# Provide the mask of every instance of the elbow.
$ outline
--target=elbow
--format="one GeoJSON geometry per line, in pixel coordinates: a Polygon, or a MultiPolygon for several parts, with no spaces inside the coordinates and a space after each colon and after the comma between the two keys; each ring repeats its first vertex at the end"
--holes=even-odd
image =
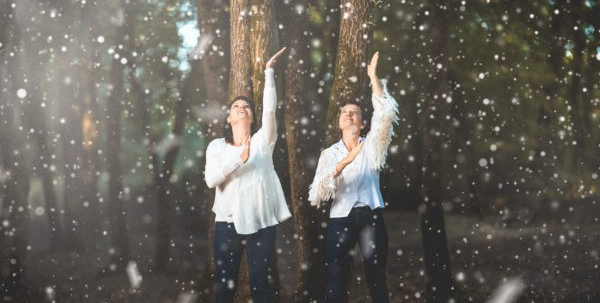
{"type": "Polygon", "coordinates": [[[214,189],[216,186],[217,185],[213,182],[206,181],[207,187],[211,189],[214,189]]]}
{"type": "Polygon", "coordinates": [[[216,180],[212,178],[205,178],[206,186],[207,184],[208,188],[214,188],[219,185],[217,181],[218,180],[216,180]]]}

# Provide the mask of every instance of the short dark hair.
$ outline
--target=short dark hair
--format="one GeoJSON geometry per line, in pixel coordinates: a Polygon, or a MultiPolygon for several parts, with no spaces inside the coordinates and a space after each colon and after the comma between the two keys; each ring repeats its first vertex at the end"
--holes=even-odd
{"type": "Polygon", "coordinates": [[[361,111],[361,115],[362,115],[364,111],[361,104],[357,101],[351,100],[346,100],[341,102],[339,108],[341,113],[341,109],[347,105],[354,105],[358,107],[361,111]]]}
{"type": "Polygon", "coordinates": [[[224,138],[227,143],[233,144],[233,135],[231,125],[227,122],[227,118],[229,115],[232,104],[236,101],[241,100],[247,102],[251,108],[253,121],[251,125],[251,136],[255,134],[257,130],[257,120],[255,106],[254,102],[249,98],[245,96],[237,96],[232,99],[228,106],[225,117],[224,122],[224,127],[223,134],[224,138]]]}

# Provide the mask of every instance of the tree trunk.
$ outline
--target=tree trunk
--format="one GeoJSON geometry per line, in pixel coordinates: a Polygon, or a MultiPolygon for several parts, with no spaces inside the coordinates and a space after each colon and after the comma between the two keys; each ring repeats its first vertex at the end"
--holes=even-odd
{"type": "Polygon", "coordinates": [[[467,194],[466,200],[461,207],[462,210],[473,214],[482,219],[483,213],[482,203],[479,196],[479,167],[472,167],[476,160],[474,150],[472,144],[466,144],[472,137],[472,133],[475,128],[469,116],[467,101],[463,98],[461,90],[457,88],[459,83],[455,75],[452,71],[447,71],[448,82],[451,86],[450,90],[453,97],[451,107],[452,116],[458,123],[455,127],[456,141],[465,159],[464,164],[465,168],[462,170],[465,174],[468,185],[466,190],[467,194]]]}
{"type": "Polygon", "coordinates": [[[587,122],[589,113],[585,111],[586,107],[581,97],[581,86],[584,69],[584,54],[586,41],[586,37],[583,31],[578,28],[584,25],[581,22],[583,16],[582,9],[583,1],[579,0],[574,0],[569,3],[570,9],[570,14],[573,30],[572,35],[573,43],[571,67],[572,74],[568,91],[567,99],[572,107],[571,115],[571,119],[573,127],[573,132],[576,145],[571,147],[573,150],[573,165],[574,171],[578,171],[583,168],[583,157],[587,142],[589,138],[590,130],[586,128],[590,123],[587,122]]]}
{"type": "Polygon", "coordinates": [[[275,23],[274,8],[275,4],[274,0],[252,0],[251,12],[252,12],[250,32],[250,44],[252,52],[251,57],[252,61],[252,87],[253,91],[252,95],[255,102],[257,118],[258,118],[257,125],[260,124],[262,109],[262,100],[264,84],[264,76],[265,64],[273,51],[273,37],[276,30],[275,23]]]}
{"type": "Polygon", "coordinates": [[[45,205],[48,216],[49,226],[50,245],[51,249],[55,249],[59,247],[58,241],[62,232],[60,225],[51,169],[53,165],[53,149],[47,137],[51,136],[46,119],[44,108],[41,104],[44,103],[42,95],[42,78],[39,70],[45,68],[40,64],[40,60],[34,57],[35,55],[26,44],[26,41],[22,41],[24,58],[20,60],[22,64],[25,77],[29,79],[27,90],[29,98],[24,104],[24,122],[27,128],[34,130],[32,137],[37,150],[36,155],[33,160],[33,175],[38,176],[41,180],[45,205]]]}
{"type": "Polygon", "coordinates": [[[314,174],[315,166],[310,164],[310,159],[318,159],[318,149],[307,148],[311,146],[317,146],[322,129],[311,109],[318,101],[315,81],[309,76],[312,71],[309,49],[310,42],[305,32],[308,32],[309,18],[306,6],[303,11],[298,11],[297,7],[312,4],[305,1],[290,1],[288,5],[283,6],[281,20],[286,20],[282,34],[284,44],[288,46],[289,54],[289,59],[285,75],[285,93],[284,104],[285,130],[288,153],[288,166],[290,178],[291,191],[290,195],[295,229],[297,236],[297,280],[291,302],[320,302],[322,298],[325,273],[325,243],[322,236],[326,233],[321,224],[324,220],[324,213],[309,204],[308,197],[308,189],[314,174]],[[311,123],[303,123],[300,119],[307,119],[312,116],[311,123]]]}
{"type": "MultiPolygon", "coordinates": [[[[261,116],[262,102],[262,92],[264,80],[264,67],[272,48],[272,35],[276,30],[272,8],[274,4],[273,0],[232,0],[230,6],[230,31],[231,59],[229,81],[228,101],[239,95],[249,96],[255,102],[257,118],[261,116]]],[[[247,259],[245,253],[240,266],[240,275],[238,278],[239,286],[234,302],[247,302],[250,297],[248,285],[247,259]]],[[[275,275],[274,279],[276,284],[275,289],[278,289],[278,272],[274,269],[275,275]]]]}
{"type": "Polygon", "coordinates": [[[341,7],[340,14],[340,27],[336,57],[334,78],[330,93],[326,119],[325,130],[324,146],[328,146],[332,144],[340,138],[339,129],[337,121],[338,109],[343,102],[348,101],[357,101],[364,107],[370,107],[370,102],[364,102],[362,101],[367,95],[368,82],[366,70],[366,65],[369,59],[369,50],[372,28],[369,24],[371,20],[374,6],[374,1],[366,0],[349,0],[341,7]]]}
{"type": "Polygon", "coordinates": [[[0,228],[0,295],[10,300],[15,298],[20,289],[24,287],[23,278],[25,274],[25,260],[28,252],[27,248],[29,228],[29,214],[28,197],[30,185],[29,173],[30,169],[26,159],[27,150],[22,129],[28,129],[22,125],[18,125],[15,117],[25,115],[18,106],[14,95],[10,96],[5,95],[5,91],[17,91],[22,81],[19,76],[22,72],[22,68],[16,68],[18,58],[8,58],[6,50],[10,47],[14,48],[16,54],[22,54],[23,50],[19,48],[20,34],[15,25],[14,8],[0,4],[0,13],[5,20],[0,22],[4,23],[0,31],[0,61],[9,63],[0,67],[0,119],[1,123],[0,130],[0,158],[2,162],[2,167],[5,171],[6,180],[0,184],[1,205],[0,214],[3,223],[0,228]],[[6,71],[6,75],[1,74],[6,71]],[[6,273],[5,277],[2,273],[6,273]]]}
{"type": "Polygon", "coordinates": [[[248,13],[250,12],[250,0],[230,0],[230,46],[231,50],[230,61],[230,67],[228,97],[228,102],[235,97],[241,95],[248,96],[252,96],[251,70],[253,61],[249,52],[250,46],[250,25],[248,13]]]}
{"type": "Polygon", "coordinates": [[[452,297],[456,299],[454,282],[452,278],[442,204],[443,200],[442,163],[442,140],[443,136],[441,125],[443,118],[443,100],[442,95],[450,93],[447,84],[447,58],[444,53],[446,44],[447,28],[446,18],[448,13],[447,0],[432,0],[430,4],[431,18],[431,38],[429,48],[431,61],[428,68],[431,79],[427,89],[426,102],[422,116],[423,126],[422,130],[423,134],[423,157],[421,194],[421,227],[425,265],[426,265],[426,302],[448,302],[452,297]],[[436,68],[438,64],[443,65],[441,69],[436,68]]]}
{"type": "Polygon", "coordinates": [[[12,106],[6,106],[0,113],[0,118],[5,122],[0,129],[0,137],[4,143],[1,149],[2,167],[9,172],[9,177],[2,185],[2,209],[0,213],[6,220],[0,228],[0,242],[4,245],[1,249],[7,251],[0,251],[2,259],[0,261],[1,267],[7,266],[7,278],[0,276],[1,295],[11,298],[16,296],[19,289],[23,287],[23,278],[25,274],[25,261],[27,254],[27,249],[29,229],[29,217],[28,196],[30,184],[23,143],[13,117],[12,106]],[[4,237],[9,233],[11,237],[4,237]]]}
{"type": "Polygon", "coordinates": [[[79,7],[79,15],[77,19],[79,26],[78,34],[81,45],[78,49],[78,53],[80,58],[78,71],[79,73],[78,82],[82,111],[82,142],[83,148],[81,158],[81,177],[83,185],[82,195],[84,203],[87,205],[84,213],[86,232],[93,236],[101,236],[103,212],[99,204],[98,185],[99,153],[98,155],[99,143],[99,138],[98,122],[100,119],[98,111],[97,96],[97,91],[95,85],[98,81],[98,72],[93,68],[98,59],[97,43],[94,40],[98,33],[94,31],[94,22],[98,20],[94,16],[97,12],[97,7],[87,2],[83,7],[79,7]]]}
{"type": "MultiPolygon", "coordinates": [[[[167,151],[159,174],[154,176],[158,189],[157,229],[156,234],[157,243],[155,259],[155,270],[160,271],[165,271],[168,267],[168,263],[170,259],[169,249],[173,241],[171,238],[171,226],[170,222],[173,202],[173,190],[170,180],[174,172],[175,164],[180,147],[179,141],[183,139],[183,133],[188,110],[194,93],[198,91],[196,79],[200,77],[199,72],[200,67],[198,61],[191,62],[191,69],[186,79],[183,80],[179,89],[179,98],[176,104],[174,125],[170,135],[178,141],[174,146],[167,151]]],[[[157,159],[157,155],[153,155],[153,159],[157,159]]]]}
{"type": "Polygon", "coordinates": [[[328,97],[330,93],[331,83],[333,79],[330,77],[333,73],[335,68],[335,62],[338,44],[338,36],[340,28],[340,1],[325,1],[324,6],[317,8],[324,11],[325,19],[324,25],[320,28],[315,28],[315,32],[322,32],[322,45],[323,59],[320,63],[319,68],[319,74],[318,79],[323,81],[324,85],[318,87],[323,90],[322,95],[328,97]]]}
{"type": "Polygon", "coordinates": [[[125,65],[120,63],[120,58],[128,58],[131,47],[131,35],[133,28],[133,24],[128,20],[131,20],[132,4],[124,0],[122,6],[124,11],[125,21],[118,29],[116,36],[120,39],[116,44],[124,45],[122,49],[117,48],[115,52],[119,55],[117,60],[113,55],[112,65],[108,82],[112,84],[112,90],[107,100],[106,145],[106,159],[107,171],[109,175],[108,192],[108,202],[109,229],[111,246],[114,251],[111,257],[111,262],[117,266],[117,270],[123,270],[130,256],[130,250],[128,232],[128,228],[126,222],[126,214],[123,197],[123,185],[122,181],[123,173],[121,167],[120,152],[121,154],[121,103],[124,96],[124,80],[125,65]]]}
{"type": "MultiPolygon", "coordinates": [[[[199,28],[201,32],[201,39],[210,39],[211,43],[204,51],[202,61],[202,80],[204,81],[205,105],[203,109],[202,126],[205,142],[209,142],[218,137],[222,136],[224,117],[222,107],[228,105],[227,94],[229,67],[229,63],[225,54],[229,54],[229,15],[224,8],[228,3],[223,0],[197,0],[199,28]]],[[[212,277],[214,276],[214,227],[215,221],[214,214],[211,209],[214,201],[214,191],[205,187],[204,203],[202,204],[203,212],[207,214],[208,222],[208,255],[203,289],[208,289],[209,293],[202,293],[203,301],[212,301],[214,293],[212,277]]],[[[199,159],[199,163],[204,164],[204,159],[199,159]]]]}

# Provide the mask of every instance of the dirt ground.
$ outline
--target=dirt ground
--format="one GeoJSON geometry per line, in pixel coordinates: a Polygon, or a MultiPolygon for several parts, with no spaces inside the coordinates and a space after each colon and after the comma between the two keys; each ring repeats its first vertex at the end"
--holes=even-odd
{"type": "MultiPolygon", "coordinates": [[[[600,224],[596,222],[574,222],[567,220],[550,223],[540,222],[524,225],[495,223],[494,219],[478,219],[465,216],[448,214],[446,220],[452,272],[458,286],[472,302],[485,302],[502,282],[510,278],[519,278],[524,287],[517,302],[600,302],[600,245],[600,224]]],[[[201,292],[207,257],[207,240],[205,236],[188,235],[175,240],[173,244],[173,269],[165,274],[154,274],[151,268],[152,238],[142,233],[134,233],[132,240],[136,263],[143,278],[140,289],[132,292],[127,274],[112,272],[109,264],[110,250],[106,249],[108,239],[86,239],[92,246],[79,253],[64,251],[52,253],[40,248],[48,238],[42,233],[33,233],[32,240],[33,245],[27,260],[26,277],[27,289],[23,290],[23,298],[3,298],[3,302],[55,302],[59,303],[106,302],[192,303],[190,292],[201,292]]],[[[422,250],[419,217],[417,213],[385,211],[384,215],[389,233],[389,282],[392,302],[424,302],[425,270],[422,250]]],[[[285,294],[293,288],[297,269],[292,220],[288,220],[278,228],[278,258],[281,283],[285,294]]],[[[363,274],[362,263],[356,255],[354,265],[350,297],[353,303],[370,302],[363,274]]],[[[32,227],[33,232],[43,230],[41,225],[32,227]]],[[[196,299],[200,303],[206,299],[196,299]]]]}

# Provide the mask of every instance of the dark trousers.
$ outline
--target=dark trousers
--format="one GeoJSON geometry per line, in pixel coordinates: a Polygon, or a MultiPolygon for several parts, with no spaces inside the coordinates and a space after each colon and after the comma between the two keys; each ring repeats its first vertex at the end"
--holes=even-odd
{"type": "Polygon", "coordinates": [[[365,275],[373,303],[389,303],[389,298],[386,280],[387,266],[388,237],[381,209],[372,210],[368,207],[353,208],[347,218],[331,218],[328,225],[327,252],[327,278],[325,296],[325,303],[348,303],[348,296],[347,285],[349,280],[352,261],[351,251],[358,241],[365,270],[365,275]]]}
{"type": "Polygon", "coordinates": [[[237,233],[233,224],[224,222],[216,222],[215,229],[215,244],[214,242],[216,287],[215,303],[228,303],[233,302],[233,298],[237,287],[237,281],[241,259],[245,248],[247,253],[250,288],[254,303],[270,303],[274,302],[274,293],[271,272],[273,267],[275,250],[275,227],[273,226],[262,229],[253,234],[247,235],[241,235],[237,233]]]}

